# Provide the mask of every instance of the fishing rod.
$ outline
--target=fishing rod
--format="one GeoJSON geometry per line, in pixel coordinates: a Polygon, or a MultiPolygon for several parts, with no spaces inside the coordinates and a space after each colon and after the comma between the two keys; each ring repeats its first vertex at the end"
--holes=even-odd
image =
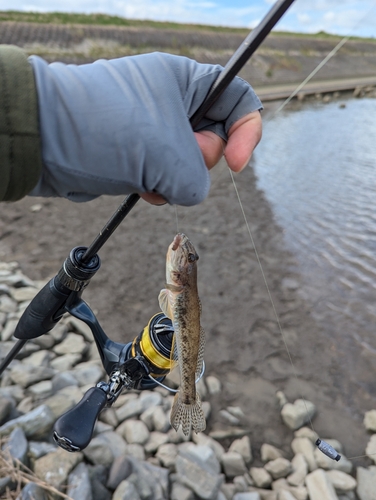
{"type": "MultiPolygon", "coordinates": [[[[70,452],[82,450],[88,445],[92,437],[96,421],[103,408],[112,406],[123,389],[150,389],[161,383],[174,366],[170,358],[173,343],[174,331],[171,320],[161,312],[153,316],[146,327],[132,342],[125,344],[114,342],[106,335],[92,310],[81,297],[83,292],[99,269],[101,264],[98,252],[139,200],[141,195],[135,193],[126,197],[88,248],[82,246],[73,248],[56,276],[49,281],[34,298],[21,316],[13,335],[18,340],[0,365],[0,376],[27,342],[49,332],[60,321],[64,314],[68,313],[84,322],[90,327],[105,370],[109,377],[109,382],[100,382],[94,387],[88,390],[80,402],[56,421],[54,428],[54,439],[58,445],[70,452]]],[[[214,83],[204,101],[190,119],[193,130],[197,126],[210,108],[222,94],[240,70],[250,58],[294,1],[295,0],[278,0],[255,29],[251,31],[230,59],[214,83]]]]}

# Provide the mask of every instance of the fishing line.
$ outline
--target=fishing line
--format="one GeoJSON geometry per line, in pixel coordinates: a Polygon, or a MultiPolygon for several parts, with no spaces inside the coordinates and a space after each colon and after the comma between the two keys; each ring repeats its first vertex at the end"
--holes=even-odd
{"type": "Polygon", "coordinates": [[[176,232],[179,233],[179,224],[178,209],[176,204],[174,205],[175,209],[175,213],[176,225],[176,232]]]}

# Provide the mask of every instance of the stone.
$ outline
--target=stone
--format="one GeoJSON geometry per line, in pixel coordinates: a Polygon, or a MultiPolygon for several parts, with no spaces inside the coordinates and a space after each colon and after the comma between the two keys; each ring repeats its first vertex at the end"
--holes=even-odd
{"type": "Polygon", "coordinates": [[[39,291],[38,289],[32,286],[25,286],[27,287],[15,288],[11,289],[11,294],[14,300],[16,300],[18,303],[26,301],[31,301],[39,291]]]}
{"type": "Polygon", "coordinates": [[[49,335],[53,338],[56,343],[61,343],[62,341],[66,336],[68,332],[68,330],[67,325],[66,325],[62,323],[58,323],[49,333],[49,335]]]}
{"type": "Polygon", "coordinates": [[[147,462],[143,462],[142,466],[149,480],[153,487],[154,498],[157,500],[163,500],[164,498],[168,498],[169,486],[169,471],[166,469],[161,467],[155,466],[147,462]]]}
{"type": "Polygon", "coordinates": [[[68,477],[68,482],[67,495],[73,500],[91,500],[93,499],[89,474],[87,467],[82,461],[73,470],[68,477]]]}
{"type": "Polygon", "coordinates": [[[295,486],[304,485],[305,478],[308,472],[308,465],[304,457],[301,453],[297,453],[293,458],[291,462],[293,468],[293,472],[287,477],[287,481],[290,485],[295,486]]]}
{"type": "Polygon", "coordinates": [[[12,338],[18,323],[18,319],[11,319],[9,320],[8,320],[4,328],[2,329],[1,334],[1,339],[3,342],[8,341],[12,338]]]}
{"type": "Polygon", "coordinates": [[[165,467],[171,470],[175,469],[174,468],[175,463],[178,451],[176,445],[171,443],[167,443],[160,446],[159,447],[156,456],[160,461],[161,464],[165,467]]]}
{"type": "Polygon", "coordinates": [[[237,476],[233,478],[233,484],[235,485],[237,493],[238,492],[244,492],[248,490],[248,485],[249,487],[247,480],[245,479],[245,475],[240,475],[242,476],[237,476]]]}
{"type": "MultiPolygon", "coordinates": [[[[299,438],[294,438],[291,444],[291,448],[295,454],[300,453],[303,455],[308,465],[309,471],[313,471],[317,469],[315,454],[316,449],[322,456],[323,454],[318,450],[317,450],[315,446],[309,438],[305,437],[297,437],[299,438]]],[[[331,459],[328,460],[332,461],[331,459]]]]}
{"type": "Polygon", "coordinates": [[[11,433],[6,444],[3,449],[7,451],[13,459],[17,460],[26,465],[28,465],[27,459],[28,447],[28,443],[22,428],[16,427],[11,433]]]}
{"type": "Polygon", "coordinates": [[[13,399],[18,403],[22,400],[24,399],[25,395],[24,390],[18,385],[10,385],[12,386],[4,387],[0,387],[0,398],[4,398],[13,399]]]}
{"type": "Polygon", "coordinates": [[[226,499],[227,500],[232,500],[236,492],[236,486],[232,483],[225,483],[221,485],[221,492],[225,495],[226,499]]]}
{"type": "Polygon", "coordinates": [[[195,500],[195,496],[192,490],[181,484],[177,482],[174,482],[172,486],[171,494],[170,496],[170,500],[195,500]]]}
{"type": "Polygon", "coordinates": [[[197,461],[193,461],[178,454],[175,465],[177,473],[178,481],[194,491],[202,500],[215,500],[218,495],[220,487],[223,481],[223,477],[212,473],[202,468],[197,461]]]}
{"type": "Polygon", "coordinates": [[[90,328],[87,324],[80,320],[72,316],[70,316],[67,321],[67,325],[74,331],[83,336],[85,340],[89,342],[93,342],[93,336],[92,332],[90,328]]]}
{"type": "Polygon", "coordinates": [[[75,406],[80,400],[82,396],[82,393],[72,392],[70,395],[65,392],[60,391],[52,396],[48,398],[44,401],[44,404],[49,407],[49,408],[53,414],[54,418],[56,419],[69,410],[75,406]]]}
{"type": "Polygon", "coordinates": [[[52,349],[55,343],[54,338],[48,333],[34,339],[33,340],[34,343],[41,349],[52,349]]]}
{"type": "Polygon", "coordinates": [[[56,374],[53,378],[52,380],[52,384],[53,392],[55,393],[59,391],[65,387],[73,386],[77,386],[78,385],[78,381],[77,380],[73,375],[73,374],[68,371],[64,371],[64,372],[56,374]]]}
{"type": "Polygon", "coordinates": [[[266,469],[259,467],[252,467],[250,470],[250,474],[252,479],[254,482],[255,486],[259,487],[260,488],[268,488],[270,487],[272,482],[272,478],[268,471],[266,469]]]}
{"type": "Polygon", "coordinates": [[[105,410],[100,413],[99,419],[103,422],[115,428],[118,426],[119,422],[116,416],[116,412],[114,408],[110,407],[112,408],[103,409],[105,410]]]}
{"type": "Polygon", "coordinates": [[[138,460],[139,461],[144,461],[145,459],[145,452],[143,446],[142,446],[138,444],[127,444],[126,451],[126,455],[130,457],[132,457],[138,460]]]}
{"type": "Polygon", "coordinates": [[[345,493],[349,491],[355,490],[357,483],[355,479],[351,476],[341,471],[335,470],[330,470],[326,472],[327,476],[337,492],[345,493]]]}
{"type": "Polygon", "coordinates": [[[154,412],[157,407],[152,406],[148,408],[140,415],[139,419],[143,422],[144,422],[150,432],[154,430],[153,416],[154,412]]]}
{"type": "Polygon", "coordinates": [[[367,455],[372,461],[376,463],[376,434],[372,435],[368,443],[365,451],[367,455]]]}
{"type": "Polygon", "coordinates": [[[310,500],[338,500],[334,487],[328,477],[322,469],[318,469],[307,475],[306,480],[306,484],[309,495],[310,500]]]}
{"type": "Polygon", "coordinates": [[[236,417],[226,410],[225,411],[224,409],[219,411],[219,415],[220,415],[222,421],[231,425],[239,425],[240,421],[240,419],[236,417]]]}
{"type": "Polygon", "coordinates": [[[154,431],[150,433],[149,439],[145,445],[144,444],[145,452],[148,453],[155,453],[161,445],[166,444],[168,441],[168,435],[164,433],[154,431]]]}
{"type": "Polygon", "coordinates": [[[50,430],[55,420],[52,411],[45,405],[41,405],[30,412],[7,422],[0,427],[0,437],[7,436],[17,427],[21,427],[23,430],[27,438],[36,438],[41,437],[50,430]]]}
{"type": "Polygon", "coordinates": [[[283,407],[281,411],[282,420],[290,429],[295,430],[301,427],[306,423],[310,421],[314,417],[316,410],[315,405],[311,402],[307,400],[298,399],[292,404],[287,402],[283,407]]]}
{"type": "Polygon", "coordinates": [[[310,428],[308,427],[302,427],[294,432],[294,436],[297,437],[305,437],[309,439],[314,445],[319,437],[317,433],[310,428]]]}
{"type": "Polygon", "coordinates": [[[248,434],[249,432],[248,430],[240,428],[234,427],[226,428],[218,430],[214,430],[209,433],[209,436],[216,440],[233,439],[243,437],[243,436],[248,434]]]}
{"type": "Polygon", "coordinates": [[[225,454],[225,450],[223,446],[217,441],[211,437],[203,433],[193,433],[192,438],[193,442],[198,445],[207,446],[208,446],[214,451],[216,458],[217,456],[218,461],[221,461],[222,456],[225,454]]]}
{"type": "Polygon", "coordinates": [[[162,401],[162,396],[160,393],[151,391],[143,390],[145,391],[142,391],[139,397],[141,402],[143,403],[143,411],[145,411],[148,407],[153,406],[158,406],[162,404],[163,400],[162,401]]]}
{"type": "Polygon", "coordinates": [[[123,480],[119,485],[115,491],[112,497],[112,500],[141,500],[136,488],[132,483],[126,480],[123,480]]]}
{"type": "Polygon", "coordinates": [[[52,378],[55,374],[55,370],[51,368],[43,366],[34,366],[21,363],[13,366],[11,369],[9,374],[14,383],[19,385],[24,388],[37,383],[44,380],[48,380],[52,378]]]}
{"type": "Polygon", "coordinates": [[[285,477],[292,472],[292,466],[290,462],[286,459],[284,458],[277,458],[277,459],[270,461],[266,463],[265,468],[273,478],[274,479],[278,479],[282,477],[285,477]]]}
{"type": "Polygon", "coordinates": [[[261,447],[261,460],[264,462],[268,462],[268,461],[283,457],[283,452],[274,446],[266,443],[264,443],[261,447]]]}
{"type": "Polygon", "coordinates": [[[68,453],[59,447],[56,451],[51,452],[36,460],[34,467],[34,471],[37,477],[58,489],[64,484],[67,484],[68,476],[71,471],[83,460],[83,454],[79,452],[77,453],[68,453]]]}
{"type": "Polygon", "coordinates": [[[246,472],[246,468],[243,457],[239,453],[235,452],[227,452],[222,456],[221,460],[223,468],[225,473],[228,478],[232,478],[238,475],[244,474],[246,472]]]}
{"type": "Polygon", "coordinates": [[[356,492],[360,500],[376,500],[376,491],[375,487],[376,481],[376,466],[371,466],[366,469],[362,467],[357,467],[357,488],[356,492]]]}
{"type": "Polygon", "coordinates": [[[103,367],[98,365],[97,362],[90,361],[81,363],[75,366],[72,372],[74,376],[77,380],[80,387],[87,385],[91,387],[95,386],[97,382],[98,382],[105,376],[103,367]]]}
{"type": "Polygon", "coordinates": [[[57,355],[76,354],[83,355],[87,349],[87,345],[84,340],[82,336],[72,333],[68,333],[65,339],[60,343],[54,346],[53,350],[57,355]]]}
{"type": "Polygon", "coordinates": [[[17,498],[16,500],[48,500],[48,495],[47,491],[37,484],[33,482],[30,482],[25,485],[20,494],[17,498]]]}
{"type": "Polygon", "coordinates": [[[363,422],[367,430],[368,431],[372,432],[376,432],[376,410],[370,410],[365,413],[364,420],[363,422]]]}
{"type": "Polygon", "coordinates": [[[116,409],[115,411],[118,422],[123,422],[124,420],[134,418],[132,417],[137,417],[143,412],[144,406],[141,400],[139,399],[133,399],[128,401],[122,406],[116,409]]]}
{"type": "MultiPolygon", "coordinates": [[[[17,302],[12,299],[6,295],[1,295],[0,298],[0,312],[7,313],[12,313],[16,311],[17,309],[17,302]]],[[[2,340],[6,340],[3,337],[2,340]]],[[[16,323],[18,322],[17,320],[16,323]]]]}
{"type": "MultiPolygon", "coordinates": [[[[328,457],[324,454],[317,448],[316,448],[314,452],[315,459],[317,466],[323,469],[328,470],[339,470],[346,473],[351,473],[353,465],[351,461],[348,460],[342,453],[341,458],[338,462],[328,457]]],[[[332,440],[327,439],[327,443],[331,444],[332,440]]]]}
{"type": "Polygon", "coordinates": [[[48,367],[51,360],[53,356],[53,352],[46,350],[41,350],[34,353],[27,357],[27,364],[31,366],[46,366],[48,367]]]}
{"type": "Polygon", "coordinates": [[[132,468],[132,463],[127,456],[117,456],[111,466],[107,483],[107,488],[114,490],[118,487],[121,482],[129,477],[132,472],[133,466],[132,468]]]}
{"type": "Polygon", "coordinates": [[[57,450],[57,446],[50,443],[45,442],[41,441],[29,441],[29,454],[31,458],[36,459],[40,458],[48,453],[53,452],[57,450]]]}
{"type": "Polygon", "coordinates": [[[285,490],[281,490],[283,491],[280,491],[278,496],[278,500],[295,500],[295,498],[292,494],[291,492],[285,490]]]}
{"type": "Polygon", "coordinates": [[[132,420],[128,420],[124,422],[124,436],[127,442],[131,444],[134,443],[144,445],[148,440],[150,434],[146,426],[142,421],[132,420]]]}
{"type": "Polygon", "coordinates": [[[233,451],[238,452],[243,458],[246,465],[249,465],[252,461],[252,456],[251,445],[250,441],[249,436],[244,436],[243,438],[234,440],[231,444],[228,451],[232,452],[233,451]]]}
{"type": "Polygon", "coordinates": [[[214,376],[207,376],[206,379],[206,384],[208,391],[210,395],[215,395],[220,393],[221,391],[221,383],[219,379],[214,376]]]}
{"type": "Polygon", "coordinates": [[[91,462],[98,465],[103,465],[107,466],[111,464],[114,458],[126,454],[127,446],[124,440],[115,432],[103,432],[92,439],[87,447],[83,451],[86,458],[91,462]]]}
{"type": "Polygon", "coordinates": [[[169,418],[164,411],[161,406],[156,406],[153,415],[153,426],[155,430],[161,432],[165,432],[170,429],[170,423],[169,418]]]}
{"type": "Polygon", "coordinates": [[[79,354],[65,354],[65,355],[57,357],[50,362],[50,366],[60,372],[63,372],[71,370],[73,366],[77,364],[82,358],[83,357],[79,354]]]}
{"type": "Polygon", "coordinates": [[[15,405],[15,401],[10,398],[7,398],[3,397],[1,398],[0,399],[0,425],[6,421],[12,409],[15,405]]]}
{"type": "Polygon", "coordinates": [[[234,495],[233,500],[261,500],[261,498],[258,492],[239,492],[234,495]]]}
{"type": "MultiPolygon", "coordinates": [[[[308,496],[308,494],[307,489],[303,486],[293,487],[295,486],[290,486],[284,478],[282,478],[277,480],[272,483],[272,489],[277,492],[278,492],[278,494],[282,491],[287,491],[291,493],[294,497],[297,500],[307,500],[308,496]]],[[[324,498],[319,499],[324,500],[324,498]]]]}
{"type": "Polygon", "coordinates": [[[44,380],[33,385],[28,388],[29,391],[35,399],[40,399],[48,397],[52,394],[53,390],[52,380],[44,380]]]}
{"type": "Polygon", "coordinates": [[[277,398],[280,409],[282,409],[285,404],[288,403],[287,397],[285,395],[282,391],[277,391],[276,394],[276,398],[277,398]]]}

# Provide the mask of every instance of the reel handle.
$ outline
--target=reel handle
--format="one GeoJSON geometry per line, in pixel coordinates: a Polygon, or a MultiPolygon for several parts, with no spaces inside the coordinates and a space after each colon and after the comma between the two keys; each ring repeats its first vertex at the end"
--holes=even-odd
{"type": "Polygon", "coordinates": [[[107,403],[107,393],[99,387],[93,387],[87,391],[80,402],[73,408],[61,416],[55,423],[53,437],[56,443],[65,450],[71,452],[77,452],[87,447],[92,438],[94,427],[100,413],[107,403]]]}

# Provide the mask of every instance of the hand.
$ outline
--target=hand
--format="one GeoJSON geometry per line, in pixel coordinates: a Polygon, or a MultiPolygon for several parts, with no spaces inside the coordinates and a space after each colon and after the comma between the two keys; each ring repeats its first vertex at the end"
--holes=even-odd
{"type": "MultiPolygon", "coordinates": [[[[199,146],[208,170],[210,170],[218,163],[222,156],[225,156],[229,168],[234,172],[241,172],[249,162],[252,154],[255,148],[261,139],[262,131],[262,120],[259,110],[246,115],[233,124],[229,130],[227,143],[219,136],[209,130],[194,133],[196,139],[199,146]]],[[[162,196],[154,193],[141,193],[140,196],[146,201],[155,205],[162,205],[167,202],[162,196]]]]}

